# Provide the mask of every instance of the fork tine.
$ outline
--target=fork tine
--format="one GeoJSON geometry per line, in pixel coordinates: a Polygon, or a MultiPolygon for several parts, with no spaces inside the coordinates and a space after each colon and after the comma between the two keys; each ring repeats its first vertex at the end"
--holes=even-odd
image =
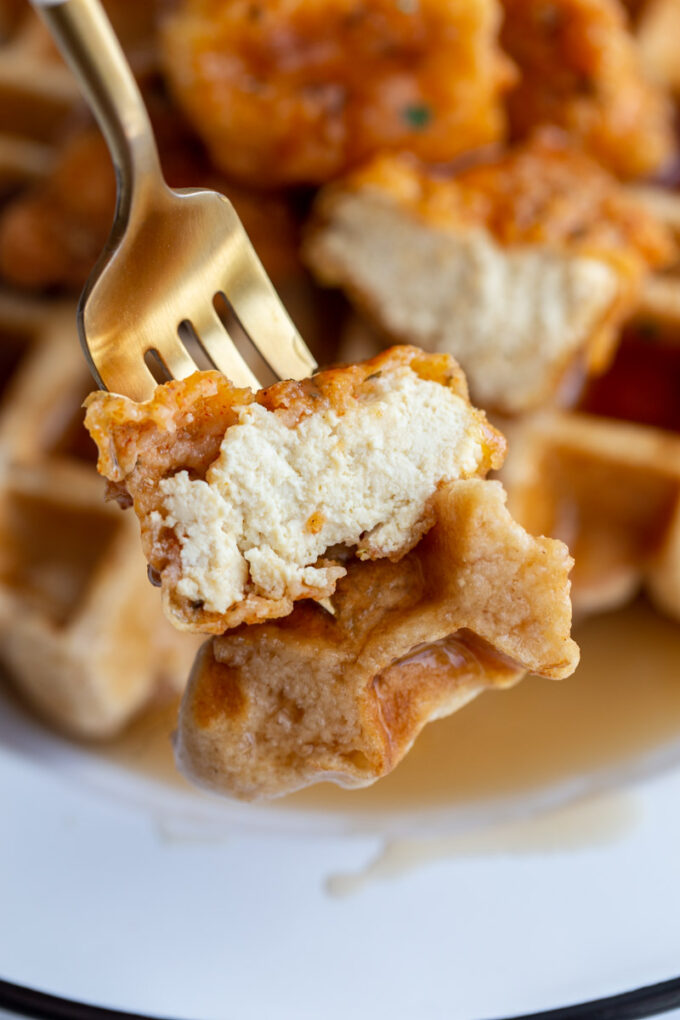
{"type": "Polygon", "coordinates": [[[317,368],[317,364],[302,339],[284,307],[251,244],[240,244],[240,259],[223,289],[223,293],[243,328],[274,372],[282,379],[290,378],[299,379],[312,374],[317,368]]]}
{"type": "Polygon", "coordinates": [[[198,371],[198,367],[180,340],[178,335],[166,334],[160,343],[155,344],[154,346],[171,376],[177,379],[183,379],[198,371]]]}
{"type": "Polygon", "coordinates": [[[194,316],[191,322],[202,346],[218,370],[237,386],[247,386],[256,391],[262,386],[236,348],[228,332],[213,307],[207,307],[200,317],[194,316]]]}
{"type": "Polygon", "coordinates": [[[218,192],[193,188],[174,191],[165,185],[149,115],[128,63],[102,8],[95,0],[33,0],[75,75],[107,139],[116,170],[118,193],[116,217],[110,239],[81,296],[79,319],[81,339],[102,382],[134,397],[148,393],[151,376],[148,352],[154,350],[171,376],[182,380],[199,369],[177,332],[184,322],[189,322],[213,363],[232,380],[259,388],[256,378],[241,357],[216,313],[205,306],[221,290],[251,343],[279,378],[303,378],[317,367],[268,279],[232,203],[218,192]]]}

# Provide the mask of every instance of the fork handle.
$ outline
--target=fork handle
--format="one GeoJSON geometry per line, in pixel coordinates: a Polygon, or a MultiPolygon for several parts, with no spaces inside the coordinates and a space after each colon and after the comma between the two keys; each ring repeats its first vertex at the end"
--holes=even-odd
{"type": "Polygon", "coordinates": [[[147,189],[164,186],[157,149],[150,120],[140,92],[123,51],[99,0],[30,0],[43,19],[66,61],[70,66],[105,136],[114,164],[117,180],[117,218],[126,221],[133,205],[147,189]]]}

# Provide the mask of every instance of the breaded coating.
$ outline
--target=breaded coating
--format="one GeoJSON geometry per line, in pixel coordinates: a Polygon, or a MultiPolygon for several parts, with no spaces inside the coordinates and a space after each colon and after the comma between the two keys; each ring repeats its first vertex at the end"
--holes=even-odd
{"type": "Polygon", "coordinates": [[[501,34],[502,46],[519,68],[520,78],[506,99],[513,137],[522,139],[540,125],[549,124],[563,127],[586,147],[604,166],[623,179],[652,174],[670,161],[677,148],[674,135],[672,104],[661,86],[648,79],[620,0],[502,0],[505,13],[501,34]]]}
{"type": "Polygon", "coordinates": [[[431,162],[447,161],[465,151],[500,139],[505,127],[500,97],[514,75],[497,42],[500,12],[496,0],[421,0],[417,3],[398,3],[393,0],[202,0],[181,0],[161,35],[166,76],[177,100],[206,144],[216,165],[239,180],[263,186],[325,182],[379,151],[406,149],[431,162]]]}
{"type": "Polygon", "coordinates": [[[555,131],[545,131],[525,144],[451,176],[433,175],[405,156],[380,157],[349,177],[321,190],[305,243],[305,259],[323,283],[342,286],[359,307],[392,339],[408,339],[429,350],[448,351],[459,361],[467,375],[473,399],[482,406],[513,415],[558,399],[566,400],[572,377],[606,368],[622,322],[635,303],[641,281],[650,268],[670,263],[677,255],[670,232],[625,191],[617,181],[555,131]]]}
{"type": "Polygon", "coordinates": [[[527,670],[556,679],[570,675],[578,661],[578,649],[569,636],[571,614],[567,574],[572,562],[562,543],[529,537],[510,517],[500,483],[470,480],[451,483],[439,489],[435,501],[436,524],[419,545],[401,561],[351,562],[332,599],[333,616],[312,602],[300,602],[285,620],[238,629],[208,642],[199,654],[181,708],[176,741],[177,765],[192,781],[217,792],[245,799],[276,796],[327,779],[345,786],[365,786],[391,771],[403,758],[426,723],[454,712],[484,689],[513,685],[527,670]]]}
{"type": "Polygon", "coordinates": [[[479,476],[502,464],[505,440],[469,402],[464,376],[450,355],[426,355],[415,347],[392,348],[366,363],[321,372],[302,382],[286,381],[256,393],[235,387],[215,371],[159,386],[153,399],[140,405],[118,396],[99,392],[89,397],[86,424],[99,448],[99,471],[115,484],[114,493],[133,503],[141,522],[144,551],[162,586],[166,613],[179,628],[218,634],[235,625],[288,615],[296,599],[329,597],[346,570],[333,547],[355,547],[359,558],[402,558],[434,523],[431,501],[437,488],[448,480],[479,476]]]}

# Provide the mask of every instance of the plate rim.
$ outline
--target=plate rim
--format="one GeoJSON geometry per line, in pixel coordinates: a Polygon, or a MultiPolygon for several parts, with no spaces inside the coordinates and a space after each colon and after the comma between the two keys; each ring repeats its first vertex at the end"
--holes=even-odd
{"type": "MultiPolygon", "coordinates": [[[[680,976],[664,981],[589,1001],[532,1013],[514,1015],[493,1020],[586,1020],[640,1020],[665,1013],[680,1006],[680,976]]],[[[0,978],[0,1008],[13,1011],[32,1020],[190,1020],[190,1018],[133,1013],[98,1006],[49,994],[30,987],[9,982],[0,978]]]]}

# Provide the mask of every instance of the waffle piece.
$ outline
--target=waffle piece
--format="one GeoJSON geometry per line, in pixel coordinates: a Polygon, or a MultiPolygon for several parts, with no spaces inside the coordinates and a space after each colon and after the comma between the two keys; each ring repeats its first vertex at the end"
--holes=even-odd
{"type": "Polygon", "coordinates": [[[496,0],[422,0],[417,4],[396,4],[390,0],[271,0],[265,3],[248,0],[181,0],[162,33],[166,75],[176,98],[207,145],[215,164],[238,180],[265,185],[324,182],[378,151],[406,149],[429,161],[445,161],[469,149],[497,140],[503,134],[504,120],[500,98],[513,74],[496,41],[499,13],[496,0]]]}
{"type": "Polygon", "coordinates": [[[501,44],[520,70],[518,81],[507,97],[512,136],[523,139],[539,125],[550,124],[564,128],[616,175],[626,178],[647,176],[670,162],[677,148],[674,135],[672,103],[662,87],[645,75],[643,60],[633,38],[619,0],[502,0],[505,14],[501,34],[501,44]]]}
{"type": "Polygon", "coordinates": [[[651,267],[673,261],[676,252],[669,231],[587,157],[573,149],[562,136],[551,132],[485,163],[472,166],[453,177],[432,176],[403,157],[384,157],[320,193],[306,243],[306,259],[323,282],[340,286],[394,339],[408,338],[427,349],[451,352],[465,370],[475,402],[509,415],[532,409],[569,392],[573,375],[602,370],[608,363],[621,321],[635,304],[640,283],[651,267]]]}
{"type": "Polygon", "coordinates": [[[436,524],[419,545],[401,561],[351,562],[332,599],[333,616],[312,602],[298,603],[290,616],[280,621],[241,628],[211,640],[200,652],[181,707],[176,744],[177,765],[193,782],[218,792],[247,799],[282,795],[310,783],[328,779],[345,786],[366,786],[392,770],[403,758],[426,723],[455,711],[485,689],[513,685],[527,670],[558,679],[571,673],[578,662],[578,649],[569,637],[570,611],[567,574],[572,561],[561,543],[531,537],[512,521],[504,505],[505,497],[500,484],[476,479],[451,483],[439,489],[435,501],[436,524]]]}
{"type": "Polygon", "coordinates": [[[464,378],[453,358],[403,346],[364,363],[323,372],[301,382],[285,381],[257,393],[236,388],[218,373],[206,372],[158,387],[152,400],[142,404],[101,392],[89,397],[86,425],[100,449],[99,470],[114,484],[113,493],[134,506],[141,522],[144,551],[162,586],[166,613],[178,627],[221,634],[226,628],[289,614],[296,599],[328,597],[346,569],[333,553],[333,546],[356,546],[359,558],[402,557],[433,524],[431,500],[436,488],[446,480],[482,475],[503,461],[504,439],[469,402],[464,378]]]}
{"type": "Polygon", "coordinates": [[[70,304],[28,302],[11,296],[0,296],[1,377],[0,402],[0,654],[18,691],[48,722],[77,737],[98,738],[113,735],[137,711],[152,700],[182,689],[196,646],[190,637],[174,633],[159,611],[157,595],[148,581],[135,524],[103,503],[102,482],[94,470],[95,450],[82,426],[81,402],[91,383],[75,332],[75,308],[70,304]]]}
{"type": "MultiPolygon", "coordinates": [[[[675,272],[648,282],[633,320],[624,328],[614,361],[604,375],[590,380],[579,403],[579,412],[530,417],[503,428],[510,434],[510,455],[501,473],[510,494],[510,508],[527,528],[539,528],[568,542],[576,560],[573,582],[574,607],[581,612],[603,611],[624,603],[643,587],[663,611],[680,618],[680,517],[678,510],[680,463],[680,283],[675,272]]],[[[655,205],[671,213],[679,205],[673,195],[650,191],[655,205]]]]}
{"type": "Polygon", "coordinates": [[[49,173],[53,164],[55,141],[63,131],[78,97],[77,87],[73,78],[57,57],[41,25],[28,9],[28,4],[6,6],[0,26],[0,194],[29,182],[37,181],[49,173]]]}
{"type": "Polygon", "coordinates": [[[575,612],[603,611],[625,603],[643,586],[663,611],[680,616],[680,435],[646,425],[575,412],[566,412],[527,417],[509,427],[510,452],[501,475],[509,494],[509,507],[514,516],[526,529],[565,540],[575,560],[572,595],[575,612]]]}

